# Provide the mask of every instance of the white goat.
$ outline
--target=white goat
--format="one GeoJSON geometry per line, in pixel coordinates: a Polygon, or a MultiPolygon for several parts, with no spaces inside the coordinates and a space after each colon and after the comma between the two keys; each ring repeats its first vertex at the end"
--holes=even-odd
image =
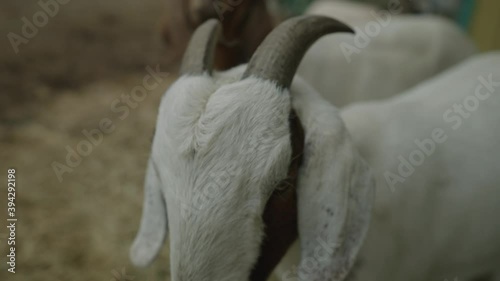
{"type": "Polygon", "coordinates": [[[306,13],[323,15],[338,19],[354,27],[357,37],[349,35],[334,35],[326,36],[313,45],[306,54],[297,73],[317,90],[329,101],[339,107],[358,101],[381,99],[398,94],[462,61],[476,52],[476,47],[466,34],[452,22],[444,18],[433,16],[398,15],[394,10],[382,12],[368,5],[338,1],[316,1],[306,13]]]}
{"type": "MultiPolygon", "coordinates": [[[[500,135],[498,130],[500,122],[500,53],[493,53],[472,58],[451,70],[400,95],[386,101],[357,104],[345,108],[339,113],[302,81],[296,81],[291,90],[293,105],[305,127],[309,126],[304,115],[314,118],[322,108],[331,112],[321,116],[322,126],[343,121],[353,140],[355,146],[374,172],[377,184],[376,198],[369,232],[358,258],[359,266],[355,267],[348,280],[401,280],[410,281],[454,279],[469,280],[478,277],[493,277],[500,281],[500,222],[497,217],[500,212],[500,156],[497,152],[500,147],[500,135]],[[309,108],[305,115],[299,108],[309,108]]],[[[299,248],[295,245],[276,272],[284,280],[296,280],[291,270],[298,264],[299,248]]]]}
{"type": "MultiPolygon", "coordinates": [[[[304,14],[311,15],[321,15],[330,17],[346,23],[352,25],[361,22],[367,22],[374,19],[373,16],[375,12],[380,12],[377,6],[366,3],[350,1],[324,1],[316,0],[310,4],[304,14]]],[[[400,8],[400,4],[396,7],[400,8]]]]}
{"type": "MultiPolygon", "coordinates": [[[[411,92],[383,103],[353,107],[344,111],[341,117],[338,111],[298,77],[289,92],[290,85],[301,58],[311,43],[325,33],[350,30],[335,20],[323,17],[298,17],[285,22],[273,31],[255,53],[248,65],[211,75],[211,64],[218,24],[209,20],[195,32],[186,52],[182,68],[184,75],[172,85],[162,100],[145,183],[145,202],[140,230],[131,250],[132,261],[137,265],[148,265],[160,250],[168,228],[170,235],[170,263],[173,281],[228,280],[264,280],[298,233],[301,249],[301,270],[316,262],[312,271],[299,270],[299,280],[317,281],[342,280],[351,267],[368,231],[376,180],[378,184],[372,227],[361,256],[366,262],[367,272],[373,271],[372,280],[403,279],[424,280],[416,277],[490,273],[498,262],[500,224],[491,223],[499,210],[500,189],[497,173],[500,157],[495,157],[500,137],[491,128],[500,121],[500,98],[492,94],[468,121],[482,126],[463,125],[459,130],[447,132],[447,141],[434,147],[434,153],[425,159],[426,165],[420,167],[392,194],[384,185],[384,173],[397,168],[398,154],[405,155],[413,149],[413,140],[431,134],[449,108],[473,92],[479,75],[500,81],[499,57],[490,57],[474,61],[411,92]],[[373,248],[387,251],[388,264],[378,259],[373,248]],[[375,178],[363,158],[367,159],[375,172],[375,178]],[[434,248],[425,251],[422,242],[434,248]],[[304,126],[305,138],[301,134],[300,124],[304,126]],[[481,234],[472,231],[481,227],[481,234]]],[[[450,115],[448,119],[456,121],[457,115],[450,115]]]]}
{"type": "MultiPolygon", "coordinates": [[[[314,1],[305,13],[323,15],[337,19],[357,28],[356,37],[347,35],[327,36],[317,42],[305,56],[298,72],[308,83],[312,85],[332,103],[339,107],[358,101],[378,99],[388,97],[399,93],[467,58],[476,52],[474,45],[464,32],[451,22],[442,18],[431,16],[421,16],[401,15],[404,1],[391,1],[385,4],[389,11],[381,11],[374,6],[352,1],[314,1]]],[[[218,44],[215,59],[215,65],[225,69],[246,61],[272,28],[271,14],[266,7],[265,1],[228,1],[232,5],[238,5],[222,23],[224,27],[224,44],[218,44]]],[[[187,0],[169,0],[169,24],[165,28],[165,36],[169,37],[171,54],[182,52],[192,31],[209,17],[216,15],[213,1],[187,0]]]]}

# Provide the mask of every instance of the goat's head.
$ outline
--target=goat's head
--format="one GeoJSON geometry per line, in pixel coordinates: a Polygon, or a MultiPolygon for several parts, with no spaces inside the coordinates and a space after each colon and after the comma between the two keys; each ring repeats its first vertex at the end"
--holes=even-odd
{"type": "Polygon", "coordinates": [[[184,50],[188,42],[190,37],[196,29],[208,19],[213,18],[218,18],[222,20],[224,40],[219,40],[215,49],[216,57],[214,65],[217,69],[227,69],[248,61],[250,57],[265,37],[273,28],[273,18],[268,10],[264,0],[248,0],[226,1],[200,0],[168,0],[168,14],[162,28],[162,35],[164,40],[169,47],[169,53],[175,56],[184,50]]]}
{"type": "MultiPolygon", "coordinates": [[[[350,31],[348,27],[333,19],[315,16],[294,18],[283,23],[270,34],[254,54],[249,64],[221,73],[212,73],[213,54],[220,28],[217,21],[211,19],[198,28],[188,45],[181,69],[182,75],[169,89],[162,100],[145,183],[146,187],[145,202],[141,227],[131,250],[131,258],[136,265],[147,265],[153,260],[162,245],[165,234],[169,229],[172,280],[265,280],[291,244],[300,233],[305,261],[311,256],[316,255],[317,239],[340,244],[331,248],[324,266],[318,268],[320,276],[336,273],[340,277],[349,266],[366,229],[369,206],[361,206],[370,193],[367,172],[359,163],[351,159],[344,161],[357,172],[333,172],[346,183],[341,186],[332,178],[330,163],[321,158],[321,150],[331,146],[321,131],[308,132],[307,127],[312,119],[306,115],[306,138],[303,133],[302,124],[292,108],[289,89],[300,60],[310,45],[322,35],[333,32],[350,31]],[[312,196],[305,189],[315,190],[319,193],[312,196]],[[304,150],[304,138],[310,147],[304,150]],[[350,178],[362,174],[362,179],[350,178]]],[[[337,154],[342,158],[346,157],[343,152],[337,154]]],[[[298,109],[303,115],[308,110],[298,109]]]]}

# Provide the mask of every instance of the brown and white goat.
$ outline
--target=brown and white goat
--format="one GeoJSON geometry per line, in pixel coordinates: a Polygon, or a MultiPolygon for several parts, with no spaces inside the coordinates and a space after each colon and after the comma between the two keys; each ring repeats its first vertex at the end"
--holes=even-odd
{"type": "Polygon", "coordinates": [[[233,0],[229,1],[209,0],[169,0],[167,12],[162,29],[163,39],[167,44],[172,55],[177,56],[183,53],[192,34],[202,23],[211,18],[220,19],[223,27],[222,39],[217,41],[217,46],[215,50],[217,59],[214,63],[215,69],[226,69],[247,62],[256,49],[266,36],[274,27],[273,19],[267,8],[265,0],[233,0]]]}
{"type": "Polygon", "coordinates": [[[184,57],[181,76],[169,89],[162,100],[147,173],[145,203],[140,230],[131,250],[132,261],[139,266],[149,264],[161,248],[168,229],[170,241],[170,266],[173,281],[265,280],[295,238],[299,237],[300,249],[298,267],[285,268],[284,280],[317,281],[343,280],[357,257],[361,262],[350,280],[439,280],[448,274],[470,280],[485,275],[500,277],[498,266],[500,262],[500,225],[497,218],[500,211],[500,134],[497,128],[500,121],[500,53],[478,56],[407,92],[387,100],[351,106],[339,111],[294,73],[309,46],[324,33],[351,30],[337,21],[324,17],[298,17],[284,22],[269,35],[253,56],[250,63],[221,73],[211,71],[214,51],[220,29],[216,21],[208,21],[195,32],[184,57]],[[377,196],[374,202],[375,184],[377,196]]]}
{"type": "MultiPolygon", "coordinates": [[[[350,32],[349,28],[335,20],[324,17],[299,17],[285,22],[272,32],[255,53],[248,65],[220,73],[212,73],[213,55],[220,29],[218,22],[211,20],[202,25],[194,34],[187,49],[181,69],[183,74],[170,88],[162,99],[146,180],[145,205],[140,229],[131,251],[132,261],[138,265],[146,265],[153,261],[169,229],[172,280],[218,280],[265,280],[297,236],[301,237],[304,261],[310,260],[318,254],[318,243],[328,244],[332,251],[324,254],[324,263],[308,280],[326,280],[332,276],[339,280],[346,274],[354,259],[367,229],[374,187],[370,171],[351,143],[342,123],[335,122],[326,126],[319,125],[315,119],[322,115],[321,108],[316,117],[306,105],[294,114],[289,89],[299,62],[309,46],[322,35],[333,32],[350,32]]],[[[322,114],[330,114],[332,109],[325,106],[322,114]]]]}
{"type": "MultiPolygon", "coordinates": [[[[355,38],[349,34],[326,36],[313,45],[304,58],[297,73],[332,103],[340,107],[359,101],[381,99],[395,95],[443,71],[476,53],[476,49],[471,39],[455,23],[439,17],[406,15],[400,15],[403,8],[401,3],[388,6],[389,10],[384,12],[374,6],[348,1],[314,1],[306,12],[308,14],[320,14],[346,22],[357,30],[355,38]]],[[[169,42],[171,52],[177,55],[185,48],[189,38],[196,28],[209,18],[222,19],[224,40],[218,40],[214,64],[217,69],[227,69],[246,62],[273,27],[274,11],[269,10],[264,0],[251,1],[245,0],[225,1],[199,0],[169,1],[169,16],[164,28],[164,36],[169,42]]]]}

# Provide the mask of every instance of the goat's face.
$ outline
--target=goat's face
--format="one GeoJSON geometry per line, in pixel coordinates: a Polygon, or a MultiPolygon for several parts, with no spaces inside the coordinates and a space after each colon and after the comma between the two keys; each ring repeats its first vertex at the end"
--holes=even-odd
{"type": "Polygon", "coordinates": [[[278,90],[274,83],[262,81],[252,78],[237,82],[220,85],[216,79],[206,76],[180,78],[169,90],[162,101],[152,151],[152,167],[158,173],[166,199],[168,212],[171,248],[171,270],[175,280],[229,280],[246,280],[259,254],[260,245],[264,232],[263,211],[272,193],[287,176],[292,154],[288,117],[290,113],[290,97],[278,90]]]}
{"type": "Polygon", "coordinates": [[[206,0],[168,0],[168,7],[164,22],[162,26],[162,36],[169,48],[169,53],[177,58],[183,51],[196,28],[202,24],[208,19],[213,18],[217,18],[221,19],[223,27],[223,34],[224,40],[220,41],[216,49],[217,56],[215,63],[216,69],[227,69],[248,61],[255,50],[265,37],[273,28],[273,19],[267,8],[265,1],[261,0],[218,1],[206,0]]]}
{"type": "MultiPolygon", "coordinates": [[[[357,198],[357,190],[349,189],[353,183],[357,188],[367,186],[358,182],[356,173],[365,172],[357,161],[350,161],[347,173],[339,170],[338,174],[356,178],[336,187],[327,173],[327,180],[311,183],[320,169],[328,170],[328,164],[322,159],[316,163],[313,156],[308,158],[300,174],[304,185],[316,185],[315,189],[325,194],[325,198],[317,199],[319,194],[303,196],[302,202],[296,203],[300,196],[311,192],[297,187],[304,137],[300,121],[292,109],[288,89],[301,59],[310,44],[326,32],[349,31],[348,27],[332,19],[321,17],[300,17],[285,22],[272,33],[257,50],[248,65],[212,75],[211,66],[219,25],[215,20],[206,22],[194,34],[184,57],[181,76],[170,88],[162,100],[146,180],[146,197],[141,228],[131,251],[133,262],[138,265],[147,265],[158,252],[168,227],[170,235],[170,250],[172,281],[223,280],[265,280],[297,235],[297,221],[302,219],[297,204],[307,210],[304,222],[308,226],[302,236],[307,237],[305,254],[314,254],[311,230],[319,228],[318,235],[328,240],[349,236],[348,246],[359,240],[366,224],[365,216],[358,220],[358,213],[348,211],[363,201],[357,198]],[[328,210],[327,217],[318,213],[323,220],[311,219],[310,210],[317,209],[328,210]],[[335,217],[330,209],[337,210],[335,217]],[[347,216],[352,221],[345,223],[347,216]],[[330,192],[333,185],[337,190],[330,192]],[[310,173],[311,166],[316,173],[310,173]],[[309,196],[315,200],[305,200],[309,196]]],[[[342,250],[330,257],[327,263],[349,265],[353,256],[344,254],[354,250],[342,250]]],[[[310,140],[311,154],[319,155],[325,141],[321,138],[317,144],[310,140]]],[[[322,276],[335,272],[327,268],[317,272],[322,276]]],[[[306,116],[307,122],[314,120],[306,116]]]]}

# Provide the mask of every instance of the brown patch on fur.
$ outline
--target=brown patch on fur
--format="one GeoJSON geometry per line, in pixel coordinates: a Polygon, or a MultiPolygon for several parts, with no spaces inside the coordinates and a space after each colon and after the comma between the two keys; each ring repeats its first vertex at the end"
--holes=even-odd
{"type": "Polygon", "coordinates": [[[217,46],[214,65],[215,69],[222,70],[228,69],[248,61],[251,56],[265,37],[273,28],[273,20],[267,9],[265,2],[261,0],[252,1],[248,0],[244,0],[232,10],[228,10],[223,13],[223,19],[219,18],[219,15],[214,7],[215,2],[211,0],[191,0],[187,1],[183,0],[176,0],[169,3],[168,12],[162,31],[162,35],[164,40],[168,45],[172,55],[180,58],[185,49],[190,38],[195,29],[208,19],[213,18],[220,20],[223,26],[223,37],[217,46]]]}

